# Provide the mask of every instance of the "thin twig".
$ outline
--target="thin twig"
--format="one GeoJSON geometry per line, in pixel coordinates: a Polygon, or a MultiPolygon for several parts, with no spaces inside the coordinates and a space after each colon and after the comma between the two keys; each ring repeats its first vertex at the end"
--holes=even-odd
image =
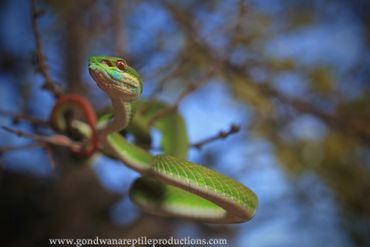
{"type": "Polygon", "coordinates": [[[38,143],[29,143],[27,144],[15,146],[6,146],[0,147],[0,155],[3,155],[5,153],[10,152],[23,150],[27,149],[38,148],[42,146],[38,143]]]}
{"type": "Polygon", "coordinates": [[[158,94],[162,92],[165,86],[165,85],[169,80],[170,79],[175,77],[179,75],[181,71],[181,69],[184,63],[184,59],[179,59],[180,61],[175,67],[171,72],[166,75],[158,82],[156,87],[153,91],[149,98],[152,99],[159,95],[158,94]]]}
{"type": "Polygon", "coordinates": [[[213,136],[210,137],[196,143],[190,145],[190,147],[196,148],[197,149],[201,149],[204,145],[208,144],[217,140],[224,139],[231,135],[239,132],[240,130],[240,126],[238,125],[232,124],[230,128],[227,132],[223,131],[220,131],[217,135],[213,136]]]}
{"type": "Polygon", "coordinates": [[[50,162],[50,165],[53,170],[57,167],[57,163],[51,148],[49,145],[44,145],[45,147],[45,151],[48,158],[50,162]]]}
{"type": "MultiPolygon", "coordinates": [[[[225,50],[224,54],[231,54],[234,48],[237,46],[238,42],[240,43],[241,36],[244,22],[243,21],[243,17],[246,15],[247,11],[246,5],[244,1],[243,0],[239,0],[238,5],[238,11],[236,15],[235,21],[231,24],[233,25],[229,30],[225,30],[222,32],[228,33],[226,34],[230,37],[230,41],[225,50]]],[[[215,35],[219,35],[222,31],[219,30],[219,28],[214,31],[218,33],[215,35]]],[[[210,33],[209,36],[207,37],[210,37],[210,33]]]]}
{"type": "Polygon", "coordinates": [[[67,147],[74,150],[79,150],[81,146],[79,143],[73,141],[67,137],[62,135],[58,135],[46,136],[36,134],[15,129],[5,126],[1,126],[4,130],[21,137],[29,138],[37,142],[39,142],[45,144],[50,144],[67,147]]]}
{"type": "Polygon", "coordinates": [[[150,126],[154,124],[154,122],[163,117],[176,111],[179,105],[184,98],[199,88],[208,81],[208,80],[214,73],[214,69],[212,68],[205,76],[197,81],[197,82],[189,84],[187,88],[180,94],[173,105],[163,110],[158,112],[149,120],[149,124],[150,126]]]}
{"type": "MultiPolygon", "coordinates": [[[[227,138],[229,136],[238,133],[240,130],[240,126],[235,124],[233,124],[229,127],[231,128],[227,131],[219,131],[217,134],[200,141],[192,144],[189,144],[189,148],[195,148],[199,150],[203,147],[203,146],[215,141],[227,138]]],[[[159,151],[163,151],[163,148],[161,147],[154,147],[149,145],[145,145],[139,144],[138,146],[146,150],[159,151]]]]}
{"type": "Polygon", "coordinates": [[[148,98],[148,99],[145,103],[140,106],[140,108],[136,109],[136,114],[141,115],[145,113],[152,105],[153,100],[162,92],[164,88],[166,83],[169,82],[170,79],[175,77],[180,74],[181,70],[181,66],[183,63],[183,61],[180,61],[180,62],[171,72],[166,75],[158,82],[156,87],[148,98]]]}
{"type": "Polygon", "coordinates": [[[32,0],[32,9],[31,7],[32,15],[32,30],[34,35],[35,43],[35,54],[37,69],[43,76],[44,78],[44,82],[42,86],[42,88],[49,91],[57,98],[63,94],[63,92],[62,88],[54,83],[50,75],[47,64],[44,57],[42,52],[42,48],[41,37],[38,25],[38,18],[43,14],[43,10],[37,8],[36,3],[37,5],[37,0],[32,0]]]}
{"type": "Polygon", "coordinates": [[[48,127],[49,125],[48,121],[43,120],[24,113],[16,113],[0,109],[0,114],[4,115],[9,116],[12,118],[12,122],[15,124],[23,120],[24,121],[30,122],[32,125],[42,127],[48,127]]]}
{"type": "Polygon", "coordinates": [[[370,143],[370,136],[366,129],[359,128],[352,124],[353,121],[344,120],[339,114],[329,114],[313,104],[302,100],[301,99],[289,97],[281,94],[267,83],[259,83],[261,84],[252,83],[253,79],[250,79],[250,74],[247,73],[245,69],[245,65],[241,66],[237,66],[233,64],[228,60],[221,60],[216,56],[214,51],[207,46],[202,39],[193,34],[199,33],[196,30],[196,26],[193,22],[194,18],[188,18],[192,15],[183,9],[179,9],[173,4],[167,3],[163,5],[170,11],[177,22],[183,29],[188,37],[191,37],[191,40],[194,41],[195,49],[202,51],[202,54],[197,54],[203,56],[210,61],[217,64],[220,64],[224,75],[233,75],[241,78],[245,78],[245,82],[251,87],[253,87],[264,96],[270,98],[276,98],[284,104],[290,106],[299,112],[312,114],[322,120],[333,128],[350,136],[353,136],[367,143],[370,143]]]}
{"type": "Polygon", "coordinates": [[[111,28],[115,35],[114,43],[115,49],[117,56],[119,56],[123,57],[125,53],[126,52],[124,52],[127,47],[127,40],[125,39],[124,30],[125,26],[123,24],[123,18],[125,14],[121,12],[126,11],[125,9],[125,2],[121,1],[114,1],[113,4],[112,8],[113,7],[111,15],[111,28]]]}

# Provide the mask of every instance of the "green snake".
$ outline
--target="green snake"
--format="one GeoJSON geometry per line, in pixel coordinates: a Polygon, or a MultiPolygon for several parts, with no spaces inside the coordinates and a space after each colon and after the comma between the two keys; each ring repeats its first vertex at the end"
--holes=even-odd
{"type": "Polygon", "coordinates": [[[89,72],[99,88],[107,94],[111,100],[114,114],[114,119],[101,121],[92,136],[92,144],[88,145],[86,154],[90,154],[94,151],[95,139],[99,142],[100,147],[133,170],[139,172],[142,176],[135,180],[130,189],[129,193],[131,200],[147,213],[162,216],[178,217],[210,223],[220,223],[224,224],[235,223],[240,223],[250,220],[255,214],[258,204],[258,200],[255,193],[240,183],[222,174],[203,166],[186,160],[182,158],[169,155],[153,155],[136,145],[130,143],[118,132],[128,127],[134,116],[133,103],[142,93],[143,87],[140,75],[121,58],[105,56],[91,56],[89,60],[89,72]]]}

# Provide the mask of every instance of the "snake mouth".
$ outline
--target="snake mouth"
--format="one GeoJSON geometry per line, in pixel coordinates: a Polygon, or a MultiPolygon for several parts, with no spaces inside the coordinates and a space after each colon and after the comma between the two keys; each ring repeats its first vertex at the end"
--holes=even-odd
{"type": "Polygon", "coordinates": [[[103,71],[97,70],[95,70],[91,68],[89,68],[89,72],[91,76],[94,80],[98,86],[100,88],[105,92],[110,95],[113,93],[114,94],[118,94],[125,95],[127,101],[133,101],[139,96],[137,87],[134,86],[127,83],[120,82],[116,82],[116,80],[108,74],[103,71]]]}

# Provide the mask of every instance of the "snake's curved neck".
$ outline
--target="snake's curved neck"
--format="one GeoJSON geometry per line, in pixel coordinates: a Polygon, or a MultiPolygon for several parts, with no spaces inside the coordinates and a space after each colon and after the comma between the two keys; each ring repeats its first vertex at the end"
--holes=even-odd
{"type": "Polygon", "coordinates": [[[112,103],[114,114],[114,118],[109,122],[98,130],[98,137],[105,140],[110,133],[118,132],[119,131],[125,128],[126,128],[129,123],[129,117],[130,105],[129,107],[130,102],[128,102],[122,99],[122,97],[114,96],[110,98],[112,103]]]}
{"type": "Polygon", "coordinates": [[[109,122],[105,125],[98,129],[98,136],[99,140],[103,143],[103,146],[110,148],[109,152],[111,152],[115,157],[119,159],[129,167],[134,170],[140,173],[144,174],[150,169],[152,157],[149,153],[142,149],[134,145],[129,144],[126,139],[119,134],[117,132],[127,127],[131,119],[132,115],[131,101],[127,101],[122,97],[114,96],[110,96],[112,103],[114,114],[114,118],[109,122]],[[124,149],[119,149],[120,146],[124,146],[124,149]]]}

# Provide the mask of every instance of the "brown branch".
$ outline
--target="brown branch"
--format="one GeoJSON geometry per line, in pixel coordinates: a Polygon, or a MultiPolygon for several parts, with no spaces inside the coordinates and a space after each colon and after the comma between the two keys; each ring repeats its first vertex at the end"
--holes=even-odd
{"type": "MultiPolygon", "coordinates": [[[[201,55],[211,62],[219,65],[223,69],[220,69],[220,75],[226,78],[230,75],[233,75],[239,78],[244,79],[245,83],[257,90],[264,96],[277,99],[282,103],[291,106],[294,110],[314,115],[333,128],[350,136],[355,137],[367,143],[370,143],[370,134],[365,130],[354,127],[352,122],[342,118],[339,114],[330,114],[326,113],[319,108],[312,104],[303,100],[286,96],[281,94],[267,83],[254,84],[250,75],[245,68],[246,65],[236,66],[226,59],[222,59],[216,56],[217,53],[215,52],[206,45],[203,40],[197,37],[196,25],[194,23],[190,13],[184,9],[180,9],[173,4],[165,3],[164,5],[170,12],[179,25],[180,25],[185,33],[189,38],[194,46],[193,49],[199,50],[199,56],[201,55]]],[[[230,84],[234,81],[230,80],[230,84]]]]}
{"type": "Polygon", "coordinates": [[[239,132],[240,130],[240,126],[238,125],[232,124],[230,128],[227,132],[223,131],[221,131],[217,134],[214,136],[209,137],[203,140],[193,144],[189,145],[189,146],[193,148],[200,149],[205,145],[215,141],[217,140],[224,139],[231,135],[239,132]]]}
{"type": "Polygon", "coordinates": [[[148,100],[141,105],[140,108],[136,109],[136,114],[141,115],[145,113],[152,105],[152,101],[154,100],[156,96],[162,92],[165,86],[165,85],[169,80],[170,79],[177,76],[179,73],[180,75],[180,66],[182,62],[181,62],[177,65],[176,66],[174,70],[173,70],[159,81],[157,87],[156,87],[148,98],[148,100]]]}
{"type": "MultiPolygon", "coordinates": [[[[216,134],[212,136],[198,142],[191,144],[189,144],[189,148],[195,148],[199,150],[203,147],[203,146],[215,141],[227,138],[229,136],[238,133],[240,130],[240,126],[235,124],[233,124],[229,127],[231,128],[227,131],[220,131],[216,134]]],[[[163,148],[161,147],[155,147],[148,145],[141,145],[139,144],[138,146],[146,150],[159,151],[163,151],[163,148]]]]}
{"type": "Polygon", "coordinates": [[[151,99],[155,98],[158,94],[162,92],[166,84],[170,79],[179,75],[183,66],[185,61],[183,57],[185,56],[180,56],[182,57],[175,59],[178,61],[179,61],[174,67],[171,72],[166,75],[158,82],[156,87],[153,91],[149,97],[151,99]]]}
{"type": "Polygon", "coordinates": [[[148,97],[151,99],[155,98],[156,96],[162,92],[164,88],[166,83],[168,83],[169,79],[170,79],[177,76],[179,74],[180,70],[180,65],[178,65],[173,71],[161,79],[159,81],[156,87],[153,91],[151,95],[148,97]]]}
{"type": "Polygon", "coordinates": [[[111,24],[110,25],[115,35],[114,42],[115,49],[117,56],[124,57],[126,48],[127,48],[127,41],[124,34],[124,29],[122,17],[126,15],[122,11],[127,11],[125,7],[125,2],[121,1],[114,1],[112,4],[111,20],[111,24]]]}
{"type": "Polygon", "coordinates": [[[353,124],[352,119],[344,119],[338,114],[329,114],[322,111],[315,106],[309,103],[295,98],[283,96],[284,95],[277,94],[276,97],[281,102],[294,108],[295,110],[314,115],[315,116],[326,123],[329,126],[341,132],[346,134],[357,138],[370,145],[370,136],[369,132],[365,129],[357,128],[353,124]]]}
{"type": "Polygon", "coordinates": [[[32,0],[32,5],[31,9],[32,15],[32,30],[34,35],[35,43],[35,55],[37,70],[42,74],[44,78],[44,82],[42,86],[42,88],[49,91],[57,98],[63,94],[63,91],[61,87],[54,83],[50,75],[48,67],[44,56],[42,52],[42,48],[41,37],[38,25],[38,18],[43,14],[43,10],[37,8],[36,3],[37,5],[37,0],[32,0]]]}
{"type": "Polygon", "coordinates": [[[68,138],[68,137],[61,135],[45,136],[32,133],[19,130],[11,128],[6,126],[1,126],[4,130],[21,137],[29,138],[37,142],[44,144],[50,144],[54,145],[67,147],[74,150],[79,150],[81,146],[81,144],[73,141],[68,138]]]}
{"type": "Polygon", "coordinates": [[[239,0],[238,5],[238,11],[235,22],[234,23],[230,33],[230,42],[228,46],[225,50],[226,50],[226,53],[224,54],[231,54],[232,50],[237,44],[240,40],[240,37],[243,32],[243,23],[244,25],[243,19],[247,12],[246,4],[243,0],[239,0]]]}
{"type": "Polygon", "coordinates": [[[54,154],[51,147],[49,145],[45,145],[45,151],[50,163],[51,168],[54,170],[57,166],[57,162],[54,156],[54,154]]]}
{"type": "Polygon", "coordinates": [[[12,118],[12,122],[15,124],[16,124],[21,121],[26,121],[31,123],[32,125],[42,127],[48,127],[49,125],[48,121],[43,120],[24,113],[16,113],[0,109],[0,114],[7,116],[9,116],[12,118]]]}
{"type": "Polygon", "coordinates": [[[6,146],[0,147],[0,156],[4,154],[5,153],[10,152],[23,150],[27,149],[38,148],[41,146],[39,143],[31,143],[22,145],[14,146],[6,146]]]}
{"type": "Polygon", "coordinates": [[[154,124],[154,122],[163,117],[169,114],[173,113],[177,110],[179,105],[186,96],[187,96],[205,84],[214,73],[214,68],[212,68],[206,75],[197,81],[188,85],[186,89],[180,94],[173,105],[163,110],[158,112],[148,121],[149,125],[150,126],[154,124]]]}

